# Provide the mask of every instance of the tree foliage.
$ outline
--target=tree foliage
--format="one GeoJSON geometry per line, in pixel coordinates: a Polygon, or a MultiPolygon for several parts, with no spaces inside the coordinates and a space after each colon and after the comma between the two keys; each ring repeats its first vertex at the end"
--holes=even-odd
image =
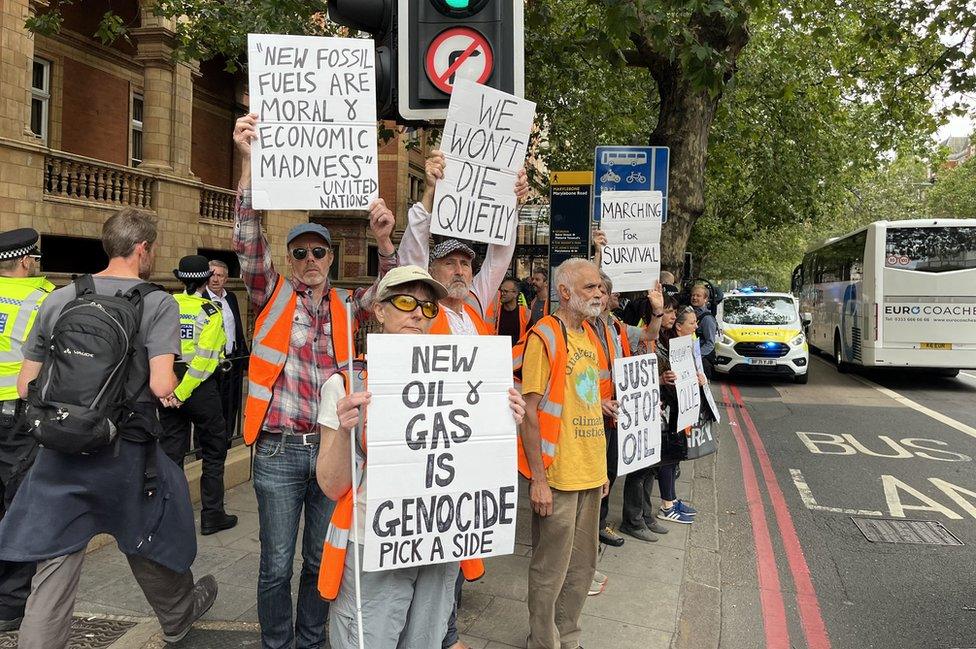
{"type": "Polygon", "coordinates": [[[934,217],[955,218],[976,218],[976,158],[972,158],[962,164],[952,169],[943,169],[936,175],[934,184],[928,192],[926,198],[926,204],[929,214],[934,217]]]}

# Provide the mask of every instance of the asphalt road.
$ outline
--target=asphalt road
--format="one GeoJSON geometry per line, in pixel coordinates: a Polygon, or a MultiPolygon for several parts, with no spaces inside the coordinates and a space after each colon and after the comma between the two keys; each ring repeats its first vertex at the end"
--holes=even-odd
{"type": "Polygon", "coordinates": [[[723,611],[721,647],[786,647],[870,649],[976,648],[976,371],[951,379],[907,371],[865,371],[842,376],[825,360],[813,358],[809,385],[752,381],[715,385],[724,416],[734,415],[732,433],[722,438],[718,469],[723,611]],[[948,531],[924,535],[929,541],[956,538],[962,545],[870,542],[854,523],[855,517],[874,529],[880,519],[936,521],[948,531]]]}

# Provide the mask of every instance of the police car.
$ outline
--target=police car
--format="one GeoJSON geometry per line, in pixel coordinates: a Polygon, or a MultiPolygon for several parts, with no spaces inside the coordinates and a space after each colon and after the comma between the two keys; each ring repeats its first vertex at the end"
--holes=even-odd
{"type": "Polygon", "coordinates": [[[745,289],[728,294],[718,306],[717,313],[719,336],[715,349],[716,355],[714,370],[732,376],[748,374],[762,374],[792,379],[797,383],[806,384],[808,379],[809,351],[796,299],[790,293],[770,293],[745,289]]]}

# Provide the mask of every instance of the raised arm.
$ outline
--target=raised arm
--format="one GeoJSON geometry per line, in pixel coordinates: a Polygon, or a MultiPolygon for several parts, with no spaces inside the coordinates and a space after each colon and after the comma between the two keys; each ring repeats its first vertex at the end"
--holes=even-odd
{"type": "Polygon", "coordinates": [[[251,197],[251,143],[256,137],[257,115],[252,113],[239,118],[236,123],[233,135],[235,146],[241,156],[241,169],[235,206],[235,218],[233,240],[233,248],[239,259],[242,278],[252,302],[258,311],[267,302],[278,278],[278,274],[274,267],[268,244],[261,227],[261,214],[252,208],[251,197]]]}
{"type": "Polygon", "coordinates": [[[353,296],[356,302],[356,317],[361,323],[366,321],[372,316],[372,304],[377,285],[387,272],[398,266],[398,256],[392,242],[391,237],[395,222],[395,217],[386,205],[384,200],[380,198],[373,201],[370,206],[370,230],[377,243],[377,247],[379,258],[379,268],[376,280],[371,286],[357,288],[353,296]]]}

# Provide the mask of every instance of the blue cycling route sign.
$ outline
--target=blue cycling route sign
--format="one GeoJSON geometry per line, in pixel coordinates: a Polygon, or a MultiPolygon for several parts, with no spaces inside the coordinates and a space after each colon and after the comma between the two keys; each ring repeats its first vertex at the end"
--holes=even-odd
{"type": "Polygon", "coordinates": [[[597,146],[595,152],[593,208],[592,215],[593,220],[598,223],[600,218],[601,193],[607,191],[624,191],[657,190],[663,194],[663,209],[662,222],[666,222],[668,217],[669,147],[631,146],[597,146]]]}

